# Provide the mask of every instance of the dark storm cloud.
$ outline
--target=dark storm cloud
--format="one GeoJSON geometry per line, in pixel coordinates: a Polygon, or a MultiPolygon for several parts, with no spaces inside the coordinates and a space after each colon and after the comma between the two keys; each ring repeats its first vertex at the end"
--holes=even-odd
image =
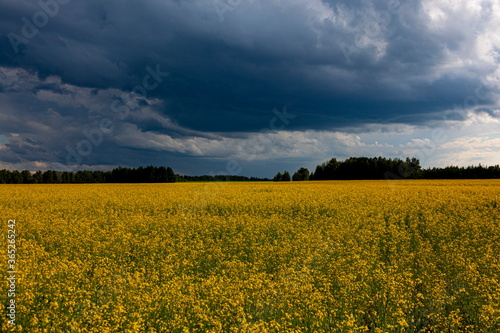
{"type": "MultiPolygon", "coordinates": [[[[170,73],[172,77],[152,93],[170,102],[167,114],[181,125],[198,130],[213,131],[240,131],[257,130],[266,123],[268,110],[273,107],[287,105],[302,117],[292,126],[304,129],[343,126],[358,122],[384,120],[406,115],[420,114],[419,120],[425,120],[428,113],[450,108],[468,95],[468,86],[478,86],[478,78],[461,71],[435,78],[432,72],[444,61],[445,53],[465,48],[471,36],[453,28],[439,34],[429,31],[420,1],[318,1],[310,3],[303,1],[278,2],[268,1],[241,2],[233,10],[225,12],[221,21],[215,6],[218,1],[145,1],[124,3],[120,1],[71,1],[59,7],[58,14],[29,41],[21,52],[15,53],[4,36],[2,61],[3,65],[20,66],[34,70],[42,77],[57,75],[70,84],[101,89],[112,87],[130,89],[140,82],[145,73],[145,67],[159,64],[162,70],[170,73]]],[[[1,13],[2,31],[20,33],[24,17],[30,18],[40,9],[36,1],[10,2],[1,13]]],[[[492,9],[486,6],[481,14],[487,17],[492,9]]]]}
{"type": "MultiPolygon", "coordinates": [[[[372,150],[372,146],[361,143],[357,137],[314,135],[309,131],[350,129],[351,133],[363,133],[366,124],[397,124],[424,125],[439,121],[467,121],[470,117],[468,110],[476,110],[497,119],[498,69],[498,4],[489,0],[457,1],[454,7],[445,1],[371,0],[334,1],[330,0],[214,1],[146,1],[7,0],[0,5],[0,67],[13,69],[17,75],[0,73],[0,97],[2,104],[0,131],[10,141],[0,144],[3,162],[18,163],[32,159],[65,163],[67,144],[74,148],[82,139],[82,129],[92,130],[104,116],[114,119],[115,130],[82,163],[95,164],[121,163],[132,165],[162,162],[155,152],[161,151],[187,169],[188,163],[179,156],[215,164],[210,158],[221,158],[225,148],[235,156],[246,158],[258,152],[265,156],[288,155],[271,147],[254,148],[243,140],[261,129],[270,130],[273,109],[285,106],[296,117],[286,125],[286,131],[294,131],[301,149],[308,150],[321,139],[344,148],[335,152],[342,155],[372,150]],[[109,110],[114,102],[133,104],[135,108],[125,120],[109,110]],[[154,89],[143,90],[147,96],[136,96],[145,83],[155,83],[154,89]],[[152,71],[162,73],[157,82],[152,71]]],[[[277,135],[272,138],[280,145],[288,138],[277,135]]]]}

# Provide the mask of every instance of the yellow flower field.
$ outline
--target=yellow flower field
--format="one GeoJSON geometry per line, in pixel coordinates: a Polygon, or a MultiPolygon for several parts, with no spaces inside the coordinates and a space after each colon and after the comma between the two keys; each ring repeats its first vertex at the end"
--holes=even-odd
{"type": "Polygon", "coordinates": [[[15,327],[8,323],[6,307],[8,303],[7,256],[3,256],[3,287],[0,297],[4,310],[0,322],[2,332],[413,332],[500,332],[500,180],[417,181],[372,181],[265,183],[215,183],[59,185],[0,185],[3,252],[7,252],[7,220],[16,219],[17,278],[15,327]]]}

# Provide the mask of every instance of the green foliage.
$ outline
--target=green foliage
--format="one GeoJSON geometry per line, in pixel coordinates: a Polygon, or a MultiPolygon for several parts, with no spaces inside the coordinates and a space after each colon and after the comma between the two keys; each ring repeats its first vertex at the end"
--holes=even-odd
{"type": "Polygon", "coordinates": [[[293,181],[308,181],[310,178],[310,174],[308,169],[306,168],[301,168],[296,172],[295,172],[292,178],[293,181]]]}
{"type": "Polygon", "coordinates": [[[408,158],[404,161],[397,158],[395,159],[379,157],[375,158],[359,157],[351,157],[342,162],[338,161],[334,158],[316,167],[314,174],[314,180],[338,180],[361,179],[396,179],[421,178],[422,174],[419,160],[415,158],[408,158]]]}
{"type": "Polygon", "coordinates": [[[178,179],[178,175],[175,174],[172,168],[147,166],[149,167],[140,167],[136,169],[119,167],[107,172],[101,171],[89,171],[65,172],[50,170],[44,172],[40,171],[33,173],[27,170],[19,171],[0,170],[0,184],[51,184],[84,183],[167,183],[165,182],[173,183],[178,179]]]}
{"type": "Polygon", "coordinates": [[[286,170],[283,174],[282,181],[291,181],[291,177],[289,172],[287,171],[286,170]]]}
{"type": "Polygon", "coordinates": [[[282,172],[278,172],[275,176],[273,180],[273,181],[278,182],[278,181],[282,181],[283,177],[284,176],[280,173],[282,172]]]}

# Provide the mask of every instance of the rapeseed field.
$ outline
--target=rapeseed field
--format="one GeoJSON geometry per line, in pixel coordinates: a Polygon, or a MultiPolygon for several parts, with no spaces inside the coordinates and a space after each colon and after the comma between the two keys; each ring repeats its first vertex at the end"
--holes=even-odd
{"type": "Polygon", "coordinates": [[[0,324],[1,332],[407,332],[500,332],[500,180],[473,180],[439,181],[416,180],[412,181],[354,181],[267,183],[211,183],[71,185],[0,185],[0,215],[3,221],[2,234],[4,254],[7,248],[7,219],[16,220],[16,318],[14,327],[9,323],[6,308],[8,304],[7,255],[3,256],[3,287],[0,296],[4,311],[0,324]]]}

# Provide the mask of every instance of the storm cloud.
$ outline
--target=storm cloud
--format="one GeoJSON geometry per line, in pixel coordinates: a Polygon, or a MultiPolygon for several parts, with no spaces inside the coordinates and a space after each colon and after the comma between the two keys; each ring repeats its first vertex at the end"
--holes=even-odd
{"type": "Polygon", "coordinates": [[[266,168],[312,166],[330,157],[373,156],[403,157],[409,154],[418,155],[426,165],[497,163],[499,106],[500,4],[497,0],[341,1],[314,0],[268,1],[251,0],[229,1],[109,1],[43,0],[39,1],[4,1],[0,6],[0,166],[11,168],[53,168],[57,169],[110,168],[119,165],[170,165],[179,172],[202,173],[222,169],[228,161],[238,161],[247,175],[272,176],[266,168]]]}

